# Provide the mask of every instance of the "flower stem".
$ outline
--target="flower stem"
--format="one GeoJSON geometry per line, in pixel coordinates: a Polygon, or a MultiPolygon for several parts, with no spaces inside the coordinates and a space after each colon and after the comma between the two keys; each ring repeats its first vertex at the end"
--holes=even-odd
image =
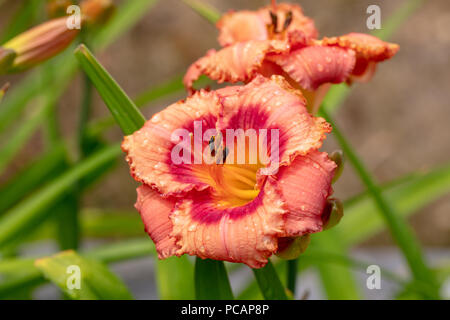
{"type": "Polygon", "coordinates": [[[267,300],[286,300],[288,299],[284,288],[273,265],[270,260],[265,267],[258,269],[252,269],[263,297],[267,300]]]}
{"type": "Polygon", "coordinates": [[[416,281],[421,282],[429,288],[427,296],[425,297],[434,299],[439,298],[438,286],[435,278],[427,266],[424,259],[420,245],[410,228],[389,202],[382,194],[380,188],[376,183],[373,177],[354,151],[350,144],[346,140],[339,128],[328,114],[325,108],[321,108],[319,113],[323,117],[332,125],[334,136],[343,150],[345,155],[353,166],[361,180],[365,185],[382,214],[391,233],[394,239],[397,243],[402,251],[408,263],[410,269],[416,281]]]}
{"type": "Polygon", "coordinates": [[[289,260],[287,262],[287,287],[292,293],[293,297],[295,297],[296,289],[296,284],[298,268],[298,257],[297,259],[289,260]]]}
{"type": "Polygon", "coordinates": [[[233,300],[233,294],[225,267],[223,261],[220,261],[208,259],[202,259],[197,256],[195,264],[195,295],[197,300],[233,300]]]}

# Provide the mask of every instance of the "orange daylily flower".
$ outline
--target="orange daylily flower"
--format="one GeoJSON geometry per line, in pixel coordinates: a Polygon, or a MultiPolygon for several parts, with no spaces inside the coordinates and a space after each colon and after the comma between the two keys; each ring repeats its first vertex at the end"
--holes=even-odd
{"type": "Polygon", "coordinates": [[[300,92],[294,89],[280,76],[265,77],[257,75],[247,85],[230,87],[214,91],[199,91],[185,100],[171,105],[155,115],[138,131],[124,138],[122,146],[133,177],[142,184],[137,190],[138,196],[136,206],[142,217],[146,230],[155,243],[160,259],[187,254],[212,259],[244,263],[253,268],[263,267],[271,255],[279,252],[279,247],[284,250],[290,239],[321,231],[328,222],[327,199],[332,193],[331,182],[337,165],[325,153],[318,151],[331,127],[324,119],[312,116],[306,109],[306,101],[300,92]],[[189,132],[189,138],[183,149],[183,158],[194,162],[174,162],[174,151],[178,142],[173,135],[178,130],[189,132]],[[250,147],[252,139],[247,132],[254,132],[259,147],[255,150],[250,147]],[[210,137],[197,134],[199,130],[211,130],[215,133],[210,137]],[[265,155],[260,143],[264,141],[270,145],[265,155]],[[243,162],[236,161],[239,151],[244,151],[243,162]],[[244,143],[241,147],[233,148],[235,139],[244,143]],[[264,130],[277,133],[276,137],[263,134],[264,130]],[[272,168],[276,157],[278,166],[276,170],[266,170],[272,168]],[[268,156],[269,162],[262,162],[263,155],[268,156]],[[228,137],[230,130],[239,134],[228,137]],[[217,142],[220,136],[225,137],[222,143],[217,142]],[[214,161],[207,161],[210,156],[214,161]]]}
{"type": "Polygon", "coordinates": [[[194,82],[202,73],[219,82],[248,82],[257,74],[268,76],[275,74],[282,75],[295,87],[301,89],[308,100],[308,107],[316,110],[330,85],[343,82],[366,81],[373,75],[377,63],[391,58],[400,49],[398,45],[382,41],[368,34],[352,33],[338,37],[317,39],[317,31],[312,20],[304,16],[301,7],[293,4],[274,4],[256,11],[229,12],[222,17],[217,24],[219,31],[219,43],[225,47],[219,51],[211,50],[204,56],[191,65],[184,78],[184,84],[192,92],[194,82]]]}

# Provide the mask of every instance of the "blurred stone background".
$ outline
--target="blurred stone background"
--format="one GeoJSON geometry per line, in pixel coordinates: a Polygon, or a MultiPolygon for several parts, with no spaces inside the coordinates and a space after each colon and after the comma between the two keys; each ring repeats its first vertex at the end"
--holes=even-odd
{"type": "MultiPolygon", "coordinates": [[[[357,85],[343,105],[336,118],[348,138],[371,170],[382,183],[416,170],[425,170],[447,163],[450,159],[450,117],[448,112],[450,97],[450,0],[435,0],[426,2],[394,35],[391,41],[400,44],[401,49],[395,58],[380,65],[375,76],[369,84],[357,85]]],[[[179,0],[160,0],[132,30],[105,51],[97,54],[100,60],[131,97],[135,97],[144,90],[182,74],[191,63],[212,47],[218,48],[216,29],[179,0]]],[[[292,1],[302,5],[306,14],[314,19],[321,36],[332,36],[352,32],[369,32],[366,27],[366,9],[371,3],[381,6],[382,22],[397,8],[403,4],[405,0],[304,0],[292,1]]],[[[127,164],[123,160],[119,167],[84,197],[84,205],[91,207],[124,209],[130,211],[135,201],[135,184],[129,176],[127,164]]],[[[415,214],[410,220],[420,239],[427,247],[450,248],[450,194],[415,214]]],[[[81,94],[81,82],[79,77],[67,91],[59,104],[59,116],[66,136],[73,133],[77,124],[81,94]]],[[[360,192],[364,189],[348,164],[335,188],[335,196],[344,199],[360,192]]],[[[226,1],[204,0],[224,12],[230,9],[255,9],[267,4],[269,0],[226,1]]],[[[41,149],[40,137],[37,133],[6,173],[10,176],[41,149]]],[[[0,12],[0,29],[8,22],[20,1],[7,1],[0,12]]],[[[388,233],[384,232],[367,241],[363,246],[379,246],[393,243],[388,233]]],[[[185,96],[179,95],[155,104],[145,110],[146,117],[185,96]]],[[[107,115],[108,111],[101,100],[96,96],[93,118],[107,115]]],[[[337,146],[331,135],[323,148],[328,151],[336,150],[337,146]]],[[[121,137],[119,130],[113,129],[108,134],[108,139],[119,141],[121,137]]],[[[18,76],[7,77],[12,85],[22,77],[18,76]]]]}

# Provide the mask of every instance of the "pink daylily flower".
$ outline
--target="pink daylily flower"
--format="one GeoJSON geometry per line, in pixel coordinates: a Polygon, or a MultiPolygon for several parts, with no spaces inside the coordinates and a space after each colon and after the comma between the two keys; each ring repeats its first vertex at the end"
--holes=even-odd
{"type": "Polygon", "coordinates": [[[312,110],[316,110],[331,84],[356,81],[364,82],[369,80],[375,71],[376,64],[394,56],[399,49],[398,45],[382,41],[373,36],[359,33],[351,33],[338,37],[317,39],[318,33],[312,20],[304,15],[300,6],[285,3],[281,4],[273,4],[256,11],[227,12],[217,23],[219,31],[219,42],[224,48],[218,51],[213,49],[208,51],[206,55],[192,64],[184,77],[184,85],[193,93],[193,82],[203,74],[219,82],[248,82],[257,74],[268,76],[275,74],[284,76],[293,86],[302,90],[308,101],[308,107],[312,110]]]}
{"type": "Polygon", "coordinates": [[[138,196],[136,207],[140,213],[147,232],[155,243],[159,259],[187,254],[205,258],[243,263],[253,268],[263,267],[271,255],[277,253],[279,243],[286,243],[286,238],[297,237],[321,231],[326,223],[327,214],[325,210],[327,200],[332,193],[331,182],[337,165],[325,153],[318,151],[331,127],[323,118],[313,116],[306,110],[306,101],[301,92],[293,88],[280,76],[265,77],[257,75],[248,84],[211,91],[200,90],[185,100],[171,105],[151,118],[141,129],[124,139],[122,146],[133,177],[142,184],[137,190],[138,196]],[[197,138],[196,133],[200,126],[204,132],[209,129],[224,134],[229,129],[255,130],[258,142],[266,139],[275,140],[261,135],[262,130],[276,130],[278,134],[278,145],[271,144],[268,153],[272,162],[274,153],[278,154],[279,169],[268,174],[262,174],[272,163],[264,165],[258,152],[255,163],[250,162],[252,150],[245,138],[245,163],[236,163],[233,151],[220,153],[211,143],[214,139],[197,138]],[[173,133],[180,129],[193,133],[187,146],[194,145],[188,155],[190,160],[199,154],[194,143],[201,143],[201,163],[178,163],[173,160],[173,151],[177,143],[173,133]],[[224,158],[222,162],[206,162],[209,153],[213,157],[224,158]]]}

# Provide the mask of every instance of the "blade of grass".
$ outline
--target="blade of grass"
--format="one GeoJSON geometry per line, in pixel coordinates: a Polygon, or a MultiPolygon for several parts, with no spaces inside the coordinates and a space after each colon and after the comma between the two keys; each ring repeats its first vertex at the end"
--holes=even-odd
{"type": "Polygon", "coordinates": [[[269,260],[265,267],[258,269],[252,269],[260,290],[263,296],[267,300],[288,300],[285,290],[281,282],[273,265],[269,260]]]}
{"type": "MultiPolygon", "coordinates": [[[[434,169],[429,172],[424,172],[408,175],[407,177],[398,179],[382,188],[382,192],[385,196],[392,204],[400,216],[406,217],[414,213],[442,196],[450,193],[450,164],[439,168],[434,169]]],[[[345,217],[334,229],[340,234],[340,238],[346,246],[356,245],[364,241],[383,229],[384,223],[378,208],[367,191],[362,194],[344,202],[345,217]]]]}
{"type": "Polygon", "coordinates": [[[8,164],[41,124],[47,115],[47,114],[54,106],[59,96],[65,89],[68,84],[68,80],[58,88],[48,94],[39,101],[33,113],[29,114],[27,118],[14,133],[13,135],[8,137],[6,144],[0,149],[0,174],[5,169],[8,164]]]}
{"type": "Polygon", "coordinates": [[[91,40],[95,50],[102,50],[109,45],[135,25],[136,22],[141,20],[141,18],[159,1],[155,0],[134,0],[132,1],[125,1],[117,10],[118,14],[114,15],[113,19],[110,20],[105,27],[100,30],[91,40]]]}
{"type": "Polygon", "coordinates": [[[288,260],[286,264],[287,268],[287,282],[286,280],[287,285],[287,289],[291,291],[292,295],[295,296],[296,290],[297,277],[298,269],[298,262],[299,258],[291,260],[288,260]]]}
{"type": "Polygon", "coordinates": [[[208,259],[202,259],[197,257],[195,264],[195,298],[198,300],[233,300],[233,295],[228,276],[223,263],[219,261],[208,259]]]}
{"type": "Polygon", "coordinates": [[[34,189],[42,184],[42,181],[46,181],[62,170],[64,166],[63,165],[66,157],[64,147],[60,145],[43,154],[39,159],[38,159],[26,167],[7,182],[0,187],[0,194],[2,195],[0,199],[0,213],[1,213],[10,208],[16,203],[31,193],[34,189]]]}
{"type": "MultiPolygon", "coordinates": [[[[182,80],[182,76],[178,76],[164,83],[150,88],[146,90],[137,96],[134,100],[134,102],[138,108],[142,108],[150,103],[153,103],[161,99],[169,97],[178,94],[184,93],[185,89],[182,80]]],[[[93,137],[97,137],[107,129],[112,127],[116,122],[112,116],[108,116],[101,119],[94,121],[89,124],[87,128],[87,135],[93,137]]],[[[202,77],[195,83],[199,83],[200,86],[204,86],[212,82],[207,77],[202,77]]]]}
{"type": "Polygon", "coordinates": [[[134,259],[155,254],[155,248],[150,238],[146,237],[147,238],[141,238],[122,241],[97,247],[89,250],[84,253],[85,256],[96,259],[105,263],[113,263],[127,260],[134,259]]]}
{"type": "Polygon", "coordinates": [[[376,28],[371,34],[382,39],[385,40],[389,39],[402,24],[415,12],[421,7],[425,0],[409,0],[403,5],[399,8],[382,24],[382,28],[378,30],[376,28]]]}
{"type": "Polygon", "coordinates": [[[214,24],[220,19],[221,15],[221,13],[219,12],[213,7],[201,1],[197,0],[182,0],[182,3],[183,2],[190,7],[195,11],[201,16],[211,23],[214,24]]]}
{"type": "MultiPolygon", "coordinates": [[[[32,287],[46,283],[47,280],[43,278],[42,274],[34,265],[35,259],[30,258],[14,259],[0,260],[0,275],[9,276],[7,281],[0,281],[0,298],[8,298],[14,295],[18,291],[22,290],[26,287],[32,287]]],[[[82,253],[85,257],[97,260],[107,264],[132,259],[138,258],[154,254],[155,251],[154,246],[150,239],[147,238],[143,239],[134,239],[106,245],[94,248],[82,253]]]]}
{"type": "Polygon", "coordinates": [[[195,298],[194,294],[195,290],[194,277],[194,267],[186,255],[181,257],[173,257],[163,260],[156,260],[156,279],[159,296],[160,299],[165,300],[191,300],[195,298]]]}
{"type": "Polygon", "coordinates": [[[116,157],[121,153],[119,145],[113,145],[105,148],[94,154],[62,175],[43,187],[31,197],[23,201],[13,208],[0,218],[0,248],[5,247],[8,243],[19,240],[20,236],[26,234],[26,230],[32,229],[52,213],[46,210],[63,196],[77,181],[116,157]]]}
{"type": "Polygon", "coordinates": [[[43,274],[48,279],[62,290],[70,299],[79,300],[127,300],[132,299],[131,294],[121,280],[103,264],[97,260],[91,259],[79,255],[70,249],[49,257],[39,259],[35,261],[35,265],[43,274]],[[72,282],[72,278],[76,276],[80,277],[78,285],[76,280],[72,282]],[[72,283],[75,287],[68,286],[72,283]],[[78,269],[70,269],[74,267],[78,269]]]}
{"type": "Polygon", "coordinates": [[[128,135],[141,128],[145,122],[145,118],[129,97],[125,93],[122,89],[106,70],[101,65],[92,54],[84,45],[80,45],[75,52],[75,54],[81,66],[93,83],[125,135],[128,135]]]}
{"type": "Polygon", "coordinates": [[[426,265],[420,246],[411,229],[394,209],[387,199],[382,195],[380,187],[376,184],[375,180],[342,134],[340,129],[333,121],[326,111],[322,109],[320,114],[333,126],[333,133],[344,153],[373,198],[387,224],[391,234],[401,249],[407,261],[411,271],[416,281],[426,283],[430,286],[430,291],[434,288],[435,294],[428,298],[439,298],[438,287],[433,275],[426,265]]]}
{"type": "Polygon", "coordinates": [[[12,134],[7,137],[8,138],[5,142],[0,148],[0,174],[4,172],[5,169],[9,163],[38,128],[45,117],[48,109],[50,106],[43,101],[38,104],[34,110],[32,110],[28,116],[12,134]]]}
{"type": "Polygon", "coordinates": [[[82,232],[85,237],[103,238],[118,237],[124,238],[142,235],[142,221],[139,215],[137,215],[135,211],[127,211],[123,212],[115,210],[82,209],[81,214],[81,228],[82,232]]]}
{"type": "MultiPolygon", "coordinates": [[[[328,299],[333,300],[339,299],[340,300],[356,300],[361,299],[361,294],[358,289],[354,276],[348,266],[332,264],[318,264],[317,266],[320,276],[321,281],[323,285],[328,299]]],[[[348,254],[341,243],[339,238],[333,229],[325,231],[321,232],[319,236],[314,234],[311,241],[311,247],[318,247],[323,250],[339,254],[348,258],[348,254]]]]}
{"type": "MultiPolygon", "coordinates": [[[[0,111],[0,132],[4,132],[6,127],[12,123],[21,115],[23,110],[31,99],[39,96],[45,90],[49,91],[58,88],[54,86],[50,86],[51,80],[50,73],[45,71],[48,66],[46,63],[45,65],[39,68],[28,76],[17,85],[12,88],[3,102],[0,111]]],[[[63,79],[72,75],[74,70],[70,70],[66,64],[61,64],[61,67],[58,73],[58,79],[55,83],[64,82],[63,79]]],[[[63,61],[61,58],[57,58],[58,62],[63,61]]]]}
{"type": "Polygon", "coordinates": [[[68,191],[68,195],[61,200],[54,208],[50,209],[55,211],[56,225],[56,237],[60,250],[78,249],[81,238],[81,232],[79,227],[80,223],[78,216],[79,208],[79,201],[77,195],[77,190],[68,191]]]}

